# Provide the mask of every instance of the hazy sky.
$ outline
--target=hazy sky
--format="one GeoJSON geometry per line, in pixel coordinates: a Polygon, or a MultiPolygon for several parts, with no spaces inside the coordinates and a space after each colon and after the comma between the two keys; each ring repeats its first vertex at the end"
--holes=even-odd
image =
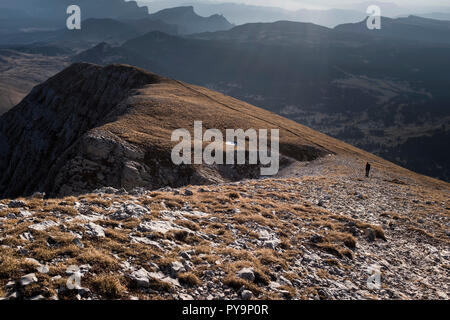
{"type": "MultiPolygon", "coordinates": [[[[231,2],[244,3],[248,4],[281,7],[289,9],[310,8],[343,8],[349,5],[368,2],[375,3],[379,1],[373,0],[374,1],[366,0],[186,0],[186,2],[231,2]]],[[[394,3],[405,8],[418,7],[443,6],[450,6],[450,0],[388,0],[383,2],[394,3]]],[[[138,0],[138,2],[145,2],[160,1],[162,0],[138,0]]]]}
{"type": "MultiPolygon", "coordinates": [[[[337,7],[344,4],[356,4],[364,2],[371,2],[366,0],[305,0],[242,0],[232,0],[228,2],[237,2],[258,4],[262,5],[264,3],[269,4],[273,6],[279,6],[285,3],[294,3],[297,5],[306,4],[310,5],[311,4],[323,5],[337,7]]],[[[440,5],[444,6],[449,5],[449,0],[393,0],[391,1],[380,1],[383,2],[387,2],[394,3],[400,6],[430,6],[435,5],[440,6],[440,5]]],[[[228,1],[215,0],[213,1],[220,2],[226,2],[228,1]]]]}

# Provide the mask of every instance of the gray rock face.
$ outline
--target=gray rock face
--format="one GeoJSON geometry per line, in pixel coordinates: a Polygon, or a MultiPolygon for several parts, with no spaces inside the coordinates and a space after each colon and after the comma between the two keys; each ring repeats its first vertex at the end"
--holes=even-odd
{"type": "Polygon", "coordinates": [[[182,263],[178,261],[176,261],[171,264],[170,272],[171,270],[171,275],[174,277],[179,273],[185,272],[186,270],[182,263]]]}
{"type": "Polygon", "coordinates": [[[247,290],[243,290],[241,294],[242,299],[245,300],[249,300],[253,297],[253,293],[251,291],[247,290]]]}
{"type": "Polygon", "coordinates": [[[44,191],[48,194],[73,193],[91,190],[107,185],[106,182],[112,182],[111,186],[121,187],[121,173],[126,157],[137,158],[143,155],[131,147],[127,149],[126,144],[113,134],[89,131],[103,123],[109,114],[123,112],[121,103],[129,94],[131,90],[140,88],[147,84],[158,82],[161,78],[149,73],[141,72],[134,68],[119,66],[103,67],[81,63],[77,63],[38,86],[15,108],[0,119],[0,170],[2,174],[0,178],[0,195],[6,197],[15,197],[21,195],[30,195],[37,191],[44,191]],[[109,169],[112,174],[107,176],[105,181],[101,181],[95,174],[109,169]],[[102,162],[112,158],[113,162],[105,166],[102,162]]]}
{"type": "Polygon", "coordinates": [[[169,231],[174,229],[171,223],[167,221],[152,221],[143,223],[139,226],[139,230],[146,232],[158,232],[164,234],[168,232],[169,231]]]}
{"type": "Polygon", "coordinates": [[[150,283],[150,281],[149,272],[142,268],[142,269],[135,271],[132,274],[131,272],[130,278],[134,281],[137,286],[141,288],[145,288],[149,287],[150,283]]]}
{"type": "Polygon", "coordinates": [[[86,233],[91,236],[100,238],[105,237],[105,233],[103,227],[100,226],[94,223],[91,222],[85,225],[86,230],[87,229],[86,233]]]}
{"type": "Polygon", "coordinates": [[[151,214],[149,210],[139,205],[135,204],[125,204],[110,216],[113,219],[118,220],[122,220],[127,219],[133,217],[140,217],[147,214],[151,214]]]}
{"type": "Polygon", "coordinates": [[[40,223],[34,224],[30,226],[29,225],[29,229],[31,229],[39,231],[43,231],[51,227],[57,226],[60,225],[52,220],[47,220],[40,223]]]}
{"type": "Polygon", "coordinates": [[[166,283],[173,286],[180,286],[180,285],[177,279],[173,279],[164,275],[163,273],[159,272],[149,272],[142,268],[140,269],[132,272],[129,276],[131,280],[135,282],[136,285],[140,288],[146,288],[150,287],[152,281],[156,280],[159,281],[166,283]]]}
{"type": "Polygon", "coordinates": [[[111,187],[102,187],[104,188],[97,189],[93,191],[93,193],[102,194],[116,194],[120,191],[119,190],[111,187]]]}
{"type": "Polygon", "coordinates": [[[264,244],[265,247],[275,250],[277,247],[281,242],[280,240],[275,239],[273,240],[265,241],[264,244]]]}
{"type": "Polygon", "coordinates": [[[241,278],[249,281],[252,282],[255,280],[254,270],[251,268],[244,268],[237,272],[237,276],[241,278]]]}

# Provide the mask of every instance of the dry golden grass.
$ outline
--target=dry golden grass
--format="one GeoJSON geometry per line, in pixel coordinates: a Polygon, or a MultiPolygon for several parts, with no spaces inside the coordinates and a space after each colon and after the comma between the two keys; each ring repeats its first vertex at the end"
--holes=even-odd
{"type": "Polygon", "coordinates": [[[188,273],[183,273],[178,275],[177,277],[178,277],[180,283],[187,286],[192,287],[200,285],[201,283],[200,279],[193,273],[191,272],[186,272],[188,273]]]}
{"type": "Polygon", "coordinates": [[[330,243],[326,242],[324,243],[320,243],[316,244],[317,247],[336,256],[340,258],[346,257],[351,259],[353,258],[353,254],[350,250],[337,245],[330,243]]]}
{"type": "Polygon", "coordinates": [[[178,219],[173,222],[178,225],[189,229],[193,231],[199,231],[201,228],[199,224],[189,220],[184,220],[178,219]]]}
{"type": "Polygon", "coordinates": [[[351,249],[357,248],[356,247],[357,241],[355,237],[352,235],[347,233],[332,231],[326,235],[325,240],[331,242],[341,242],[347,247],[351,249]]]}
{"type": "Polygon", "coordinates": [[[16,257],[7,255],[3,251],[0,254],[0,279],[7,279],[16,277],[22,273],[29,273],[35,270],[36,266],[35,264],[25,260],[23,257],[16,257]]]}
{"type": "Polygon", "coordinates": [[[104,230],[107,237],[111,239],[122,243],[130,241],[129,240],[129,232],[128,230],[118,229],[114,229],[108,228],[104,230]]]}
{"type": "Polygon", "coordinates": [[[223,284],[237,291],[243,287],[247,289],[248,290],[252,291],[255,296],[259,296],[262,292],[261,288],[260,288],[256,285],[255,284],[243,279],[239,278],[234,275],[229,275],[223,280],[223,284]]]}
{"type": "Polygon", "coordinates": [[[27,286],[21,289],[20,292],[23,298],[30,298],[39,295],[45,296],[43,297],[48,298],[55,294],[55,290],[51,288],[50,278],[48,275],[44,274],[39,274],[39,272],[36,276],[38,280],[38,282],[27,286]]]}
{"type": "MultiPolygon", "coordinates": [[[[251,285],[265,286],[269,284],[272,273],[269,268],[261,263],[257,259],[253,258],[249,261],[247,260],[245,261],[241,260],[230,263],[223,266],[224,269],[227,273],[229,278],[232,279],[235,277],[236,273],[243,268],[252,268],[254,272],[255,278],[254,283],[251,285]]],[[[246,279],[245,282],[249,282],[246,279]]],[[[259,288],[257,292],[260,292],[259,288]]]]}
{"type": "Polygon", "coordinates": [[[89,248],[84,250],[81,254],[77,256],[77,260],[81,263],[85,263],[94,266],[99,271],[109,271],[116,270],[119,268],[117,260],[111,257],[109,253],[95,248],[89,248]]]}
{"type": "Polygon", "coordinates": [[[74,207],[70,206],[65,206],[57,204],[52,204],[54,205],[48,205],[43,207],[42,209],[44,212],[48,212],[59,213],[64,215],[75,216],[79,214],[79,213],[74,207]]]}
{"type": "Polygon", "coordinates": [[[278,291],[279,290],[287,292],[287,294],[283,294],[283,298],[292,299],[296,294],[296,289],[290,286],[285,285],[281,285],[283,286],[278,287],[278,291]]]}
{"type": "Polygon", "coordinates": [[[119,299],[124,296],[124,291],[126,291],[126,287],[122,284],[126,282],[123,276],[107,274],[104,274],[93,277],[90,282],[94,290],[103,297],[110,299],[119,299]]]}

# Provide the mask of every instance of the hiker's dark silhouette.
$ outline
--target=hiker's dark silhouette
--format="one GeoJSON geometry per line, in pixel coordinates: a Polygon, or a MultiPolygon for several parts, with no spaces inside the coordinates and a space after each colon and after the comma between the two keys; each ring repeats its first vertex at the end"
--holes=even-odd
{"type": "Polygon", "coordinates": [[[367,162],[366,167],[366,177],[368,178],[370,173],[371,167],[370,163],[367,162]]]}

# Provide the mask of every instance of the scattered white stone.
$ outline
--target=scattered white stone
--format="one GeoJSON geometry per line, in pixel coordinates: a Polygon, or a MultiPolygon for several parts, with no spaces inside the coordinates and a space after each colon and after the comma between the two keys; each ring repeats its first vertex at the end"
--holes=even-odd
{"type": "Polygon", "coordinates": [[[150,221],[142,223],[138,226],[138,230],[144,232],[156,232],[164,234],[172,230],[179,230],[180,228],[175,227],[171,222],[167,221],[150,221]]]}
{"type": "Polygon", "coordinates": [[[192,296],[188,294],[180,293],[179,296],[180,299],[183,300],[193,300],[193,297],[192,296]]]}
{"type": "Polygon", "coordinates": [[[358,288],[355,284],[348,280],[345,280],[344,284],[348,290],[357,290],[358,288]]]}
{"type": "Polygon", "coordinates": [[[19,236],[20,238],[21,239],[26,241],[30,241],[30,242],[34,240],[34,239],[33,235],[29,232],[26,232],[24,233],[19,236]]]}
{"type": "Polygon", "coordinates": [[[436,293],[440,299],[448,300],[449,298],[448,296],[445,292],[438,290],[436,293]]]}
{"type": "Polygon", "coordinates": [[[265,241],[264,243],[264,247],[271,248],[269,249],[275,250],[281,242],[281,241],[277,239],[272,239],[274,240],[265,241]]]}
{"type": "Polygon", "coordinates": [[[11,219],[15,219],[18,217],[13,213],[8,213],[6,216],[6,218],[11,219]]]}
{"type": "Polygon", "coordinates": [[[73,242],[76,246],[80,248],[84,248],[84,245],[79,238],[75,238],[73,241],[73,242]]]}
{"type": "Polygon", "coordinates": [[[241,293],[241,296],[243,300],[250,300],[253,296],[253,295],[252,291],[247,290],[243,290],[241,293]]]}
{"type": "Polygon", "coordinates": [[[271,281],[269,284],[269,288],[273,290],[277,290],[281,285],[281,284],[277,282],[271,281]]]}
{"type": "Polygon", "coordinates": [[[42,264],[41,263],[35,259],[33,258],[25,258],[25,260],[26,262],[34,264],[38,266],[42,264]]]}
{"type": "Polygon", "coordinates": [[[52,220],[45,220],[45,221],[35,224],[29,226],[28,228],[31,229],[38,231],[44,231],[49,228],[52,227],[58,226],[59,224],[52,220]]]}
{"type": "Polygon", "coordinates": [[[152,280],[156,280],[175,286],[180,286],[179,282],[177,279],[173,279],[165,275],[161,272],[149,272],[142,268],[140,270],[134,271],[129,275],[132,280],[134,281],[137,286],[143,288],[147,288],[149,287],[152,280]]]}
{"type": "Polygon", "coordinates": [[[251,282],[253,282],[255,279],[254,271],[253,268],[244,268],[239,271],[238,271],[236,275],[240,278],[247,280],[251,282]]]}
{"type": "Polygon", "coordinates": [[[94,237],[100,238],[105,237],[105,235],[104,228],[92,222],[89,223],[85,225],[86,230],[87,228],[86,234],[87,234],[94,237]]]}
{"type": "Polygon", "coordinates": [[[130,278],[134,281],[137,286],[141,288],[148,288],[150,285],[150,279],[149,272],[146,270],[142,268],[140,270],[134,271],[130,274],[130,278]]]}
{"type": "Polygon", "coordinates": [[[142,206],[135,204],[129,203],[127,204],[123,204],[117,211],[110,215],[111,218],[117,220],[122,220],[127,219],[133,217],[141,217],[141,216],[150,214],[150,210],[142,206]]]}
{"type": "Polygon", "coordinates": [[[31,284],[36,283],[38,280],[35,274],[33,273],[31,273],[24,276],[22,276],[19,282],[20,285],[23,286],[27,286],[31,284]]]}
{"type": "Polygon", "coordinates": [[[37,271],[41,273],[44,273],[45,274],[49,272],[49,267],[45,265],[40,265],[37,267],[37,271]]]}
{"type": "Polygon", "coordinates": [[[278,280],[280,284],[290,286],[292,286],[292,282],[283,276],[281,274],[279,277],[279,280],[278,280]]]}
{"type": "Polygon", "coordinates": [[[173,261],[171,265],[171,271],[173,275],[177,275],[179,273],[185,272],[186,270],[182,263],[178,261],[173,261]]]}
{"type": "Polygon", "coordinates": [[[144,244],[151,245],[161,250],[163,250],[163,249],[159,243],[157,242],[144,237],[131,237],[131,243],[140,243],[144,244]]]}
{"type": "Polygon", "coordinates": [[[24,218],[29,217],[33,215],[30,211],[24,210],[20,210],[20,212],[18,214],[19,217],[23,217],[24,218]]]}

